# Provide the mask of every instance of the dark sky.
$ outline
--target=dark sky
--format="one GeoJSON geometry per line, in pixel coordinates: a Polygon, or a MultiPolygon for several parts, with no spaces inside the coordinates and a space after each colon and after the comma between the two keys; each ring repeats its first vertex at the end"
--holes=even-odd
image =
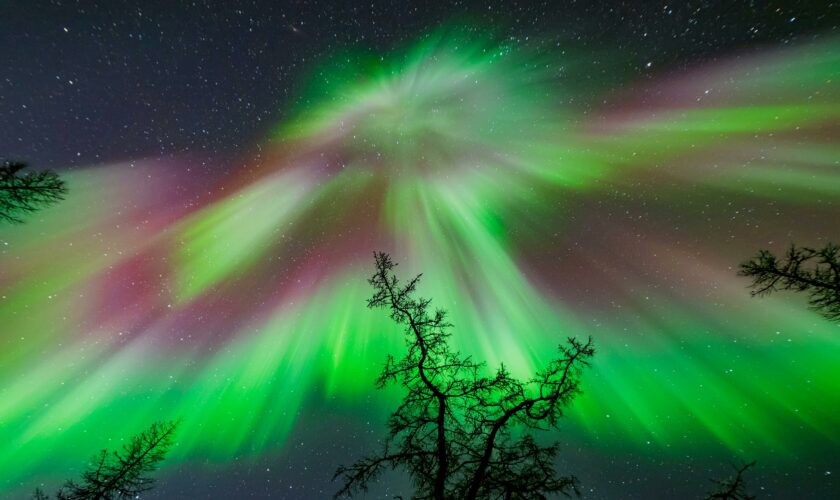
{"type": "Polygon", "coordinates": [[[136,158],[185,153],[225,169],[224,161],[263,139],[294,102],[304,76],[320,59],[341,50],[358,47],[384,51],[449,21],[467,21],[497,29],[506,36],[543,39],[591,56],[590,67],[579,73],[579,79],[614,83],[727,53],[768,43],[783,43],[837,32],[840,7],[834,2],[691,1],[687,2],[521,2],[443,2],[349,1],[325,2],[293,1],[195,1],[93,2],[12,0],[0,3],[0,15],[5,27],[0,35],[0,154],[54,169],[136,158]],[[605,55],[621,52],[621,64],[605,64],[605,55]]]}

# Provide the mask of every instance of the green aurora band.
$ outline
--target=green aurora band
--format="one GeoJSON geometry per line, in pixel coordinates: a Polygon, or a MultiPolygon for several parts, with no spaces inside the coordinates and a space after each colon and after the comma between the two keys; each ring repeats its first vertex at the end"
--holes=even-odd
{"type": "Polygon", "coordinates": [[[422,293],[450,312],[458,348],[523,375],[541,367],[567,335],[593,335],[599,352],[565,424],[565,435],[579,445],[607,453],[728,460],[741,456],[779,465],[806,459],[820,467],[840,444],[836,409],[840,407],[840,328],[811,313],[795,295],[752,300],[735,266],[760,248],[840,239],[840,43],[833,42],[784,49],[690,70],[596,96],[578,94],[557,54],[439,33],[388,59],[344,54],[314,73],[295,114],[260,150],[260,160],[223,180],[186,175],[188,160],[140,161],[65,173],[72,193],[67,201],[0,233],[0,378],[1,496],[62,480],[97,450],[160,419],[183,417],[178,444],[165,463],[162,478],[182,466],[201,467],[280,454],[300,417],[331,405],[357,419],[384,419],[396,395],[373,392],[373,381],[386,354],[403,348],[401,336],[385,315],[364,309],[373,250],[391,251],[404,276],[423,271],[422,293]]]}

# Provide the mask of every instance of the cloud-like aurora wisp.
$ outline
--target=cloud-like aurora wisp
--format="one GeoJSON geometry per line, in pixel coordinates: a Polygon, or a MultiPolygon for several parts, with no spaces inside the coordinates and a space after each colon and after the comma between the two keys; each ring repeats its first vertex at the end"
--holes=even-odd
{"type": "Polygon", "coordinates": [[[683,73],[612,93],[609,103],[595,108],[565,89],[566,74],[551,69],[558,54],[533,55],[516,46],[437,34],[386,61],[375,58],[314,74],[315,90],[269,142],[265,160],[223,180],[194,178],[175,161],[107,165],[67,174],[71,197],[20,227],[4,227],[0,240],[1,395],[0,400],[0,465],[8,492],[64,477],[95,450],[160,418],[184,417],[177,447],[163,469],[200,461],[219,462],[280,452],[301,410],[321,398],[334,398],[362,414],[385,413],[389,401],[373,409],[355,402],[368,393],[385,354],[402,348],[401,338],[386,316],[363,308],[373,249],[392,251],[403,275],[424,272],[423,293],[451,312],[458,348],[523,375],[542,365],[566,335],[593,335],[600,351],[568,420],[574,438],[596,449],[621,449],[646,455],[767,456],[767,462],[807,457],[819,464],[840,441],[834,408],[840,407],[840,331],[789,296],[752,301],[733,267],[761,247],[837,239],[840,214],[838,43],[787,49],[683,73]]]}

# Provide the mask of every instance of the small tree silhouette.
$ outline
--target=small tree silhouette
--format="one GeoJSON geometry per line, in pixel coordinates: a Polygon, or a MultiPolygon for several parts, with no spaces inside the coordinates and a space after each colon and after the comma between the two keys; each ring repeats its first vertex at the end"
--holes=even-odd
{"type": "Polygon", "coordinates": [[[752,259],[741,264],[739,275],[752,278],[752,296],[760,296],[769,294],[779,290],[791,290],[808,293],[810,307],[832,321],[840,321],[840,246],[830,243],[820,250],[792,245],[781,260],[767,250],[762,250],[752,259]]]}
{"type": "Polygon", "coordinates": [[[390,383],[400,384],[408,393],[389,419],[389,434],[381,454],[339,468],[333,479],[343,478],[343,485],[335,497],[348,496],[361,492],[387,468],[406,470],[417,488],[412,498],[424,499],[465,498],[544,498],[548,495],[578,493],[578,482],[574,476],[557,476],[554,459],[558,451],[558,445],[542,446],[535,441],[529,431],[556,428],[563,410],[579,392],[579,374],[595,352],[590,338],[585,344],[569,337],[567,346],[560,346],[559,356],[527,382],[518,381],[502,366],[490,377],[483,376],[485,365],[451,350],[448,343],[450,325],[443,310],[429,312],[430,300],[414,296],[420,275],[402,286],[393,272],[395,265],[387,254],[375,253],[376,271],[368,282],[375,288],[367,307],[389,309],[391,318],[405,328],[408,353],[397,361],[390,355],[376,384],[380,388],[390,383]]]}
{"type": "Polygon", "coordinates": [[[21,175],[21,171],[27,167],[27,163],[10,161],[0,162],[0,220],[12,223],[22,223],[24,215],[36,211],[63,199],[67,191],[64,181],[54,172],[49,170],[37,172],[31,172],[21,175]]]}
{"type": "MultiPolygon", "coordinates": [[[[120,452],[109,452],[105,450],[94,456],[91,463],[83,474],[81,481],[68,480],[55,495],[58,500],[105,500],[134,498],[153,487],[155,481],[147,475],[156,469],[158,463],[163,460],[171,445],[178,421],[155,422],[144,431],[132,437],[120,452]]],[[[34,491],[33,498],[39,500],[49,499],[47,495],[39,488],[34,491]]]]}
{"type": "Polygon", "coordinates": [[[716,491],[707,495],[704,500],[753,500],[757,498],[746,493],[743,476],[745,472],[757,463],[754,461],[735,469],[737,474],[733,477],[723,481],[713,480],[718,486],[716,491]]]}

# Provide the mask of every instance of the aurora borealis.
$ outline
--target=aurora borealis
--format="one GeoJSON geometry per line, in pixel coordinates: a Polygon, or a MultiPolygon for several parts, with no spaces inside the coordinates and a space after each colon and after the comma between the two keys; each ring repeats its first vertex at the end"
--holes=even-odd
{"type": "MultiPolygon", "coordinates": [[[[182,498],[185,478],[230,477],[223,471],[260,469],[261,477],[296,473],[264,465],[295,450],[305,428],[308,452],[338,445],[357,451],[384,434],[383,422],[399,395],[375,391],[372,384],[387,354],[403,348],[401,335],[384,313],[365,309],[373,250],[391,252],[403,276],[423,272],[422,294],[450,312],[457,348],[522,376],[540,367],[566,335],[593,336],[598,352],[562,428],[563,466],[581,477],[587,498],[606,498],[622,490],[628,498],[648,498],[645,487],[677,476],[672,492],[704,491],[708,478],[726,474],[729,462],[757,459],[761,467],[749,481],[756,491],[786,498],[800,487],[823,496],[838,491],[840,431],[840,328],[806,308],[804,298],[790,293],[752,299],[736,266],[760,248],[782,249],[792,242],[817,245],[840,237],[840,39],[832,36],[764,46],[670,68],[648,78],[625,78],[620,85],[580,82],[573,73],[587,54],[544,42],[502,37],[490,27],[451,22],[412,33],[386,53],[356,45],[321,57],[303,73],[294,106],[227,168],[206,170],[192,153],[141,156],[59,170],[69,187],[68,199],[21,224],[0,226],[0,497],[26,494],[41,483],[52,487],[76,472],[91,454],[160,419],[183,418],[176,445],[158,474],[160,498],[182,498]]],[[[318,451],[322,492],[332,494],[331,475],[342,458],[318,451]]],[[[315,493],[267,493],[264,485],[248,494],[306,499],[315,493]]]]}

